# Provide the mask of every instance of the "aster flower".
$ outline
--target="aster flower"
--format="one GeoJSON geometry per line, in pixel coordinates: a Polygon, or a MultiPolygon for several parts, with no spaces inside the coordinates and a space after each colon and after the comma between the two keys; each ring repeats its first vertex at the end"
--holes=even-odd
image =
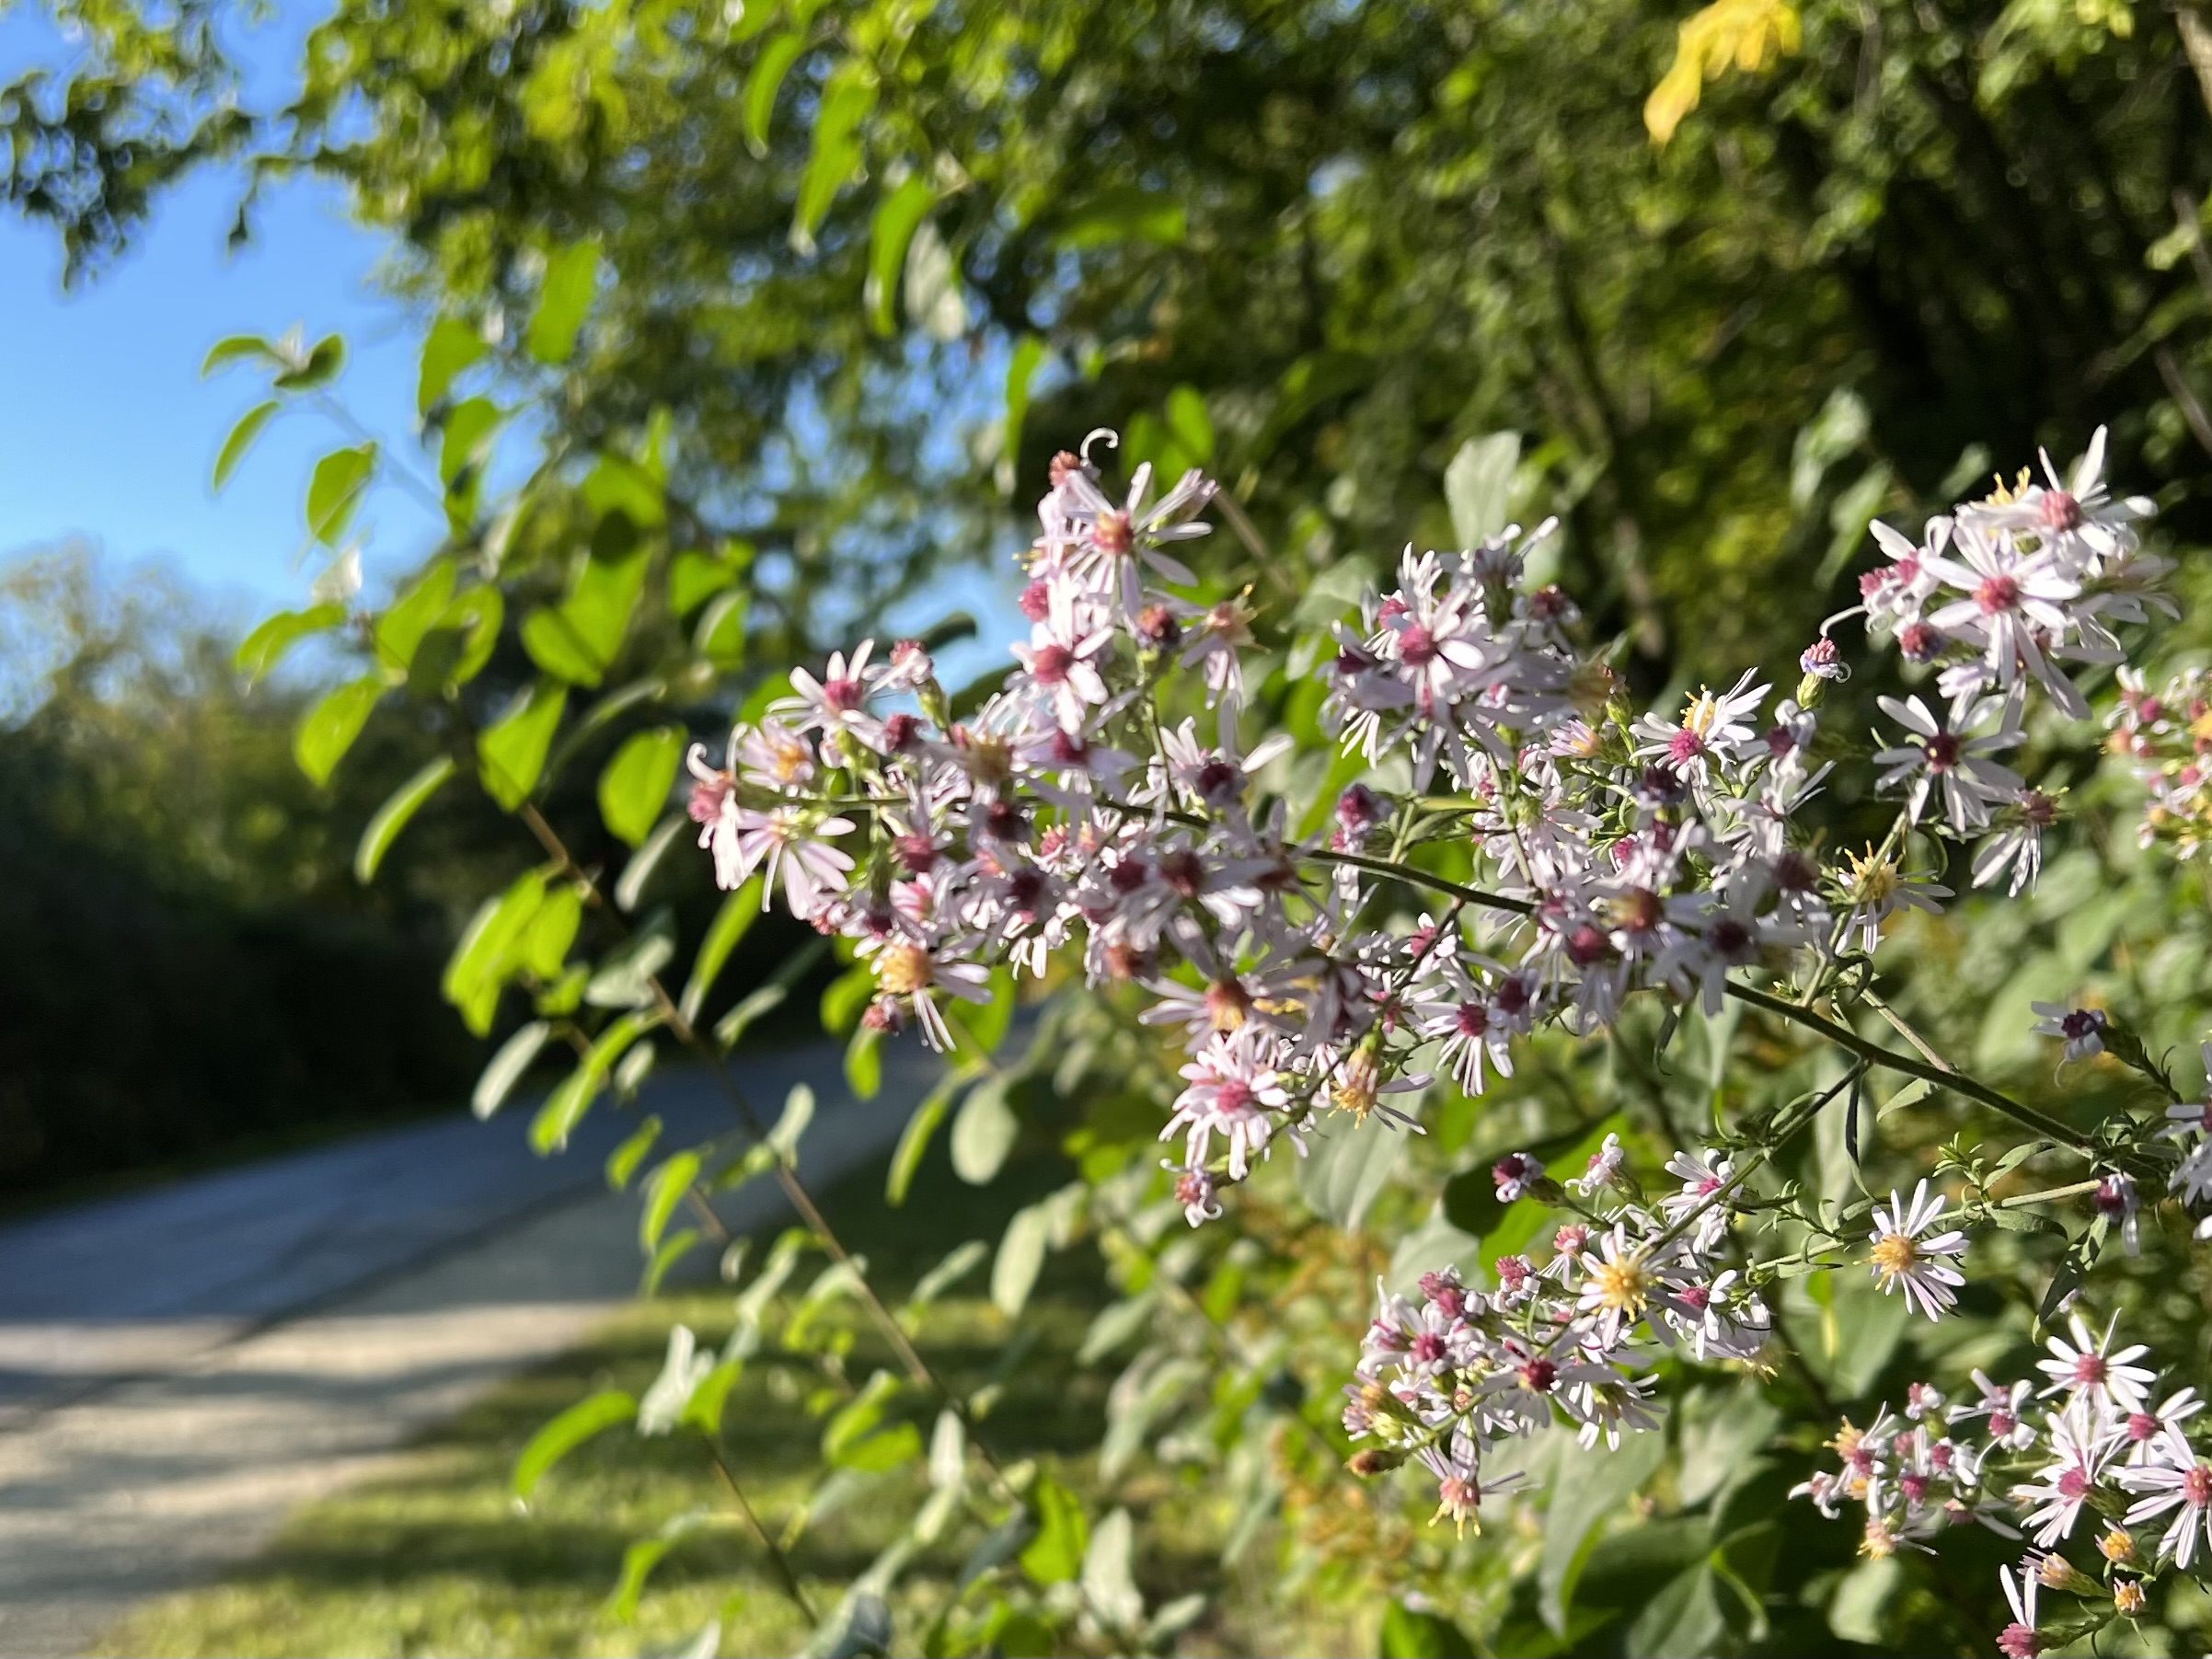
{"type": "Polygon", "coordinates": [[[2115,1447],[2086,1400],[2077,1399],[2049,1419],[2050,1460],[2035,1480],[2014,1486],[2011,1495],[2015,1503],[2029,1507],[2025,1518],[2038,1545],[2047,1550],[2071,1533],[2085,1505],[2102,1483],[2115,1447]]]}
{"type": "Polygon", "coordinates": [[[1939,1194],[1930,1194],[1927,1179],[1920,1180],[1909,1207],[1894,1189],[1889,1205],[1873,1210],[1870,1264],[1884,1293],[1901,1288],[1907,1302],[1935,1321],[1956,1305],[1954,1287],[1965,1282],[1952,1262],[1964,1254],[1968,1245],[1965,1233],[1954,1229],[1927,1236],[1941,1219],[1947,1202],[1939,1194]]]}
{"type": "Polygon", "coordinates": [[[1271,1114],[1285,1110],[1290,1098],[1266,1054],[1263,1032],[1250,1024],[1231,1032],[1214,1035],[1180,1074],[1189,1081],[1159,1138],[1168,1139],[1180,1131],[1188,1133],[1187,1165],[1203,1166],[1207,1160],[1212,1136],[1219,1133],[1228,1141],[1228,1171],[1235,1181],[1247,1177],[1250,1155],[1265,1152],[1274,1126],[1271,1114]]]}
{"type": "Polygon", "coordinates": [[[1998,1636],[1998,1645],[2005,1659],[2037,1659],[2044,1650],[2037,1630],[2037,1578],[2033,1573],[2018,1572],[2008,1566],[1999,1569],[2000,1583],[2014,1619],[1998,1636]]]}
{"type": "Polygon", "coordinates": [[[2167,1430],[2155,1443],[2150,1459],[2120,1470],[2119,1480],[2129,1492],[2141,1494],[2124,1515],[2125,1524],[2130,1527],[2171,1515],[2172,1518],[2160,1540],[2160,1554],[2185,1571],[2191,1566],[2202,1538],[2212,1535],[2212,1466],[2199,1457],[2178,1428],[2167,1430]]]}
{"type": "Polygon", "coordinates": [[[2038,1392],[2043,1398],[2066,1391],[2071,1399],[2086,1396],[2102,1412],[2126,1412],[2140,1409],[2156,1377],[2154,1370],[2136,1363],[2149,1351],[2141,1343],[2115,1349],[2116,1312],[2101,1337],[2093,1338],[2078,1310],[2068,1315],[2068,1335],[2053,1335],[2046,1343],[2051,1357],[2037,1362],[2037,1367],[2053,1380],[2038,1392]]]}
{"type": "Polygon", "coordinates": [[[1987,824],[1992,805],[2016,798],[2025,787],[2020,776],[1985,757],[2019,743],[2019,734],[2004,728],[1985,736],[1962,736],[1990,711],[1985,708],[1973,709],[1949,724],[1936,717],[1917,696],[1903,700],[1881,696],[1876,703],[1910,733],[1905,743],[1877,752],[1874,764],[1884,768],[1876,788],[1889,790],[1905,782],[1908,812],[1915,822],[1922,816],[1931,789],[1941,789],[1948,823],[1959,834],[1987,824]]]}
{"type": "Polygon", "coordinates": [[[2036,1034],[2058,1037],[2064,1041],[2066,1061],[2073,1061],[2090,1057],[2103,1052],[2110,1018],[2101,1010],[2040,1001],[2032,1003],[2032,1011],[2038,1017],[2033,1029],[2036,1034]]]}
{"type": "Polygon", "coordinates": [[[1746,671],[1728,692],[1718,695],[1706,688],[1689,700],[1678,720],[1669,721],[1653,713],[1640,718],[1632,729],[1639,741],[1633,753],[1640,758],[1660,758],[1683,776],[1703,783],[1713,762],[1733,762],[1751,757],[1759,741],[1754,727],[1749,725],[1770,688],[1756,682],[1757,671],[1746,671]]]}

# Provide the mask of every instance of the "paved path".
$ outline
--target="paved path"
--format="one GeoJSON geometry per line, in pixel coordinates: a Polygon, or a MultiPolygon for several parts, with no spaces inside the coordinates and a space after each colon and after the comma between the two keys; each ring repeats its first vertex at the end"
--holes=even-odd
{"type": "MultiPolygon", "coordinates": [[[[351,1481],[508,1374],[570,1348],[636,1291],[638,1195],[606,1191],[603,1159],[634,1123],[603,1100],[562,1158],[537,1159],[525,1143],[526,1110],[481,1124],[463,1117],[414,1127],[0,1228],[0,1656],[80,1653],[130,1602],[204,1578],[259,1550],[293,1507],[351,1481]]],[[[937,1066],[902,1044],[874,1101],[855,1102],[843,1089],[835,1051],[819,1045],[745,1062],[741,1080],[771,1120],[792,1082],[811,1081],[823,1107],[801,1148],[801,1169],[817,1187],[889,1147],[937,1066]]],[[[705,1076],[676,1073],[649,1086],[644,1107],[664,1119],[663,1146],[684,1145],[728,1128],[730,1111],[705,1076]]],[[[757,1181],[719,1204],[734,1231],[776,1225],[789,1214],[771,1183],[757,1181]]]]}

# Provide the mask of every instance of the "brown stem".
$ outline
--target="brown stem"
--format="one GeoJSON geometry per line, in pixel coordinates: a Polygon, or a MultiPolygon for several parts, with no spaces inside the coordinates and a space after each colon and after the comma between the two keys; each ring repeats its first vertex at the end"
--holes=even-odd
{"type": "Polygon", "coordinates": [[[819,1625],[820,1619],[786,1555],[766,1529],[719,1446],[711,1437],[704,1438],[709,1454],[743,1517],[765,1552],[782,1590],[812,1625],[819,1625]]]}
{"type": "MultiPolygon", "coordinates": [[[[805,1225],[813,1232],[834,1262],[851,1270],[853,1282],[867,1310],[914,1382],[929,1389],[961,1421],[981,1461],[1002,1488],[1009,1492],[1001,1469],[976,1431],[963,1403],[933,1371],[833,1229],[789,1160],[779,1158],[775,1168],[778,1183],[805,1225]]],[[[647,984],[673,1035],[708,1063],[718,1085],[752,1137],[765,1144],[768,1128],[731,1072],[720,1050],[687,1020],[657,974],[648,976],[647,984]]],[[[587,903],[606,909],[594,881],[577,865],[559,836],[533,802],[524,801],[518,812],[547,853],[584,887],[587,903]]]]}

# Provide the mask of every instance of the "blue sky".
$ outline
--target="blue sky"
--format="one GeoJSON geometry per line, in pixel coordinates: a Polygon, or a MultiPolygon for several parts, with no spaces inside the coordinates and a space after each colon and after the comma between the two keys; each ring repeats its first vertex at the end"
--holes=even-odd
{"type": "MultiPolygon", "coordinates": [[[[349,410],[398,452],[412,439],[421,323],[375,284],[385,241],[349,222],[343,190],[314,179],[271,188],[255,213],[255,240],[234,253],[225,246],[243,186],[236,169],[204,167],[163,199],[128,253],[97,278],[64,292],[60,241],[50,230],[1,213],[0,217],[0,558],[75,537],[92,541],[115,572],[149,560],[167,563],[204,593],[214,613],[242,627],[274,609],[299,605],[327,556],[307,549],[303,499],[314,459],[347,437],[321,418],[291,414],[270,426],[219,496],[211,487],[212,464],[235,420],[261,397],[262,381],[242,365],[202,380],[199,368],[211,344],[233,333],[342,332],[351,355],[339,389],[349,410]]],[[[969,672],[1002,659],[997,642],[1023,628],[1012,606],[1012,570],[954,572],[881,628],[917,629],[948,607],[965,606],[984,618],[984,639],[954,653],[969,672]]],[[[374,494],[357,525],[372,599],[417,563],[443,529],[432,512],[400,489],[386,487],[374,494]]],[[[290,88],[306,29],[325,6],[314,0],[236,40],[248,72],[248,101],[265,108],[290,88]]],[[[29,52],[51,60],[53,42],[33,14],[0,16],[0,81],[17,74],[29,52]]]]}

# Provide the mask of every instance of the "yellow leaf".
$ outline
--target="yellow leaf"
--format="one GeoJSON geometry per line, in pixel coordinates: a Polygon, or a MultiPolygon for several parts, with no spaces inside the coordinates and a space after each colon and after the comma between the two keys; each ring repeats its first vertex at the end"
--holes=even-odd
{"type": "Polygon", "coordinates": [[[1665,146],[1686,116],[1698,106],[1704,83],[1717,78],[1732,65],[1748,74],[1767,70],[1779,56],[1798,52],[1802,36],[1800,15],[1789,0],[1716,0],[1678,26],[1676,59],[1645,103],[1643,119],[1655,144],[1665,146]]]}

